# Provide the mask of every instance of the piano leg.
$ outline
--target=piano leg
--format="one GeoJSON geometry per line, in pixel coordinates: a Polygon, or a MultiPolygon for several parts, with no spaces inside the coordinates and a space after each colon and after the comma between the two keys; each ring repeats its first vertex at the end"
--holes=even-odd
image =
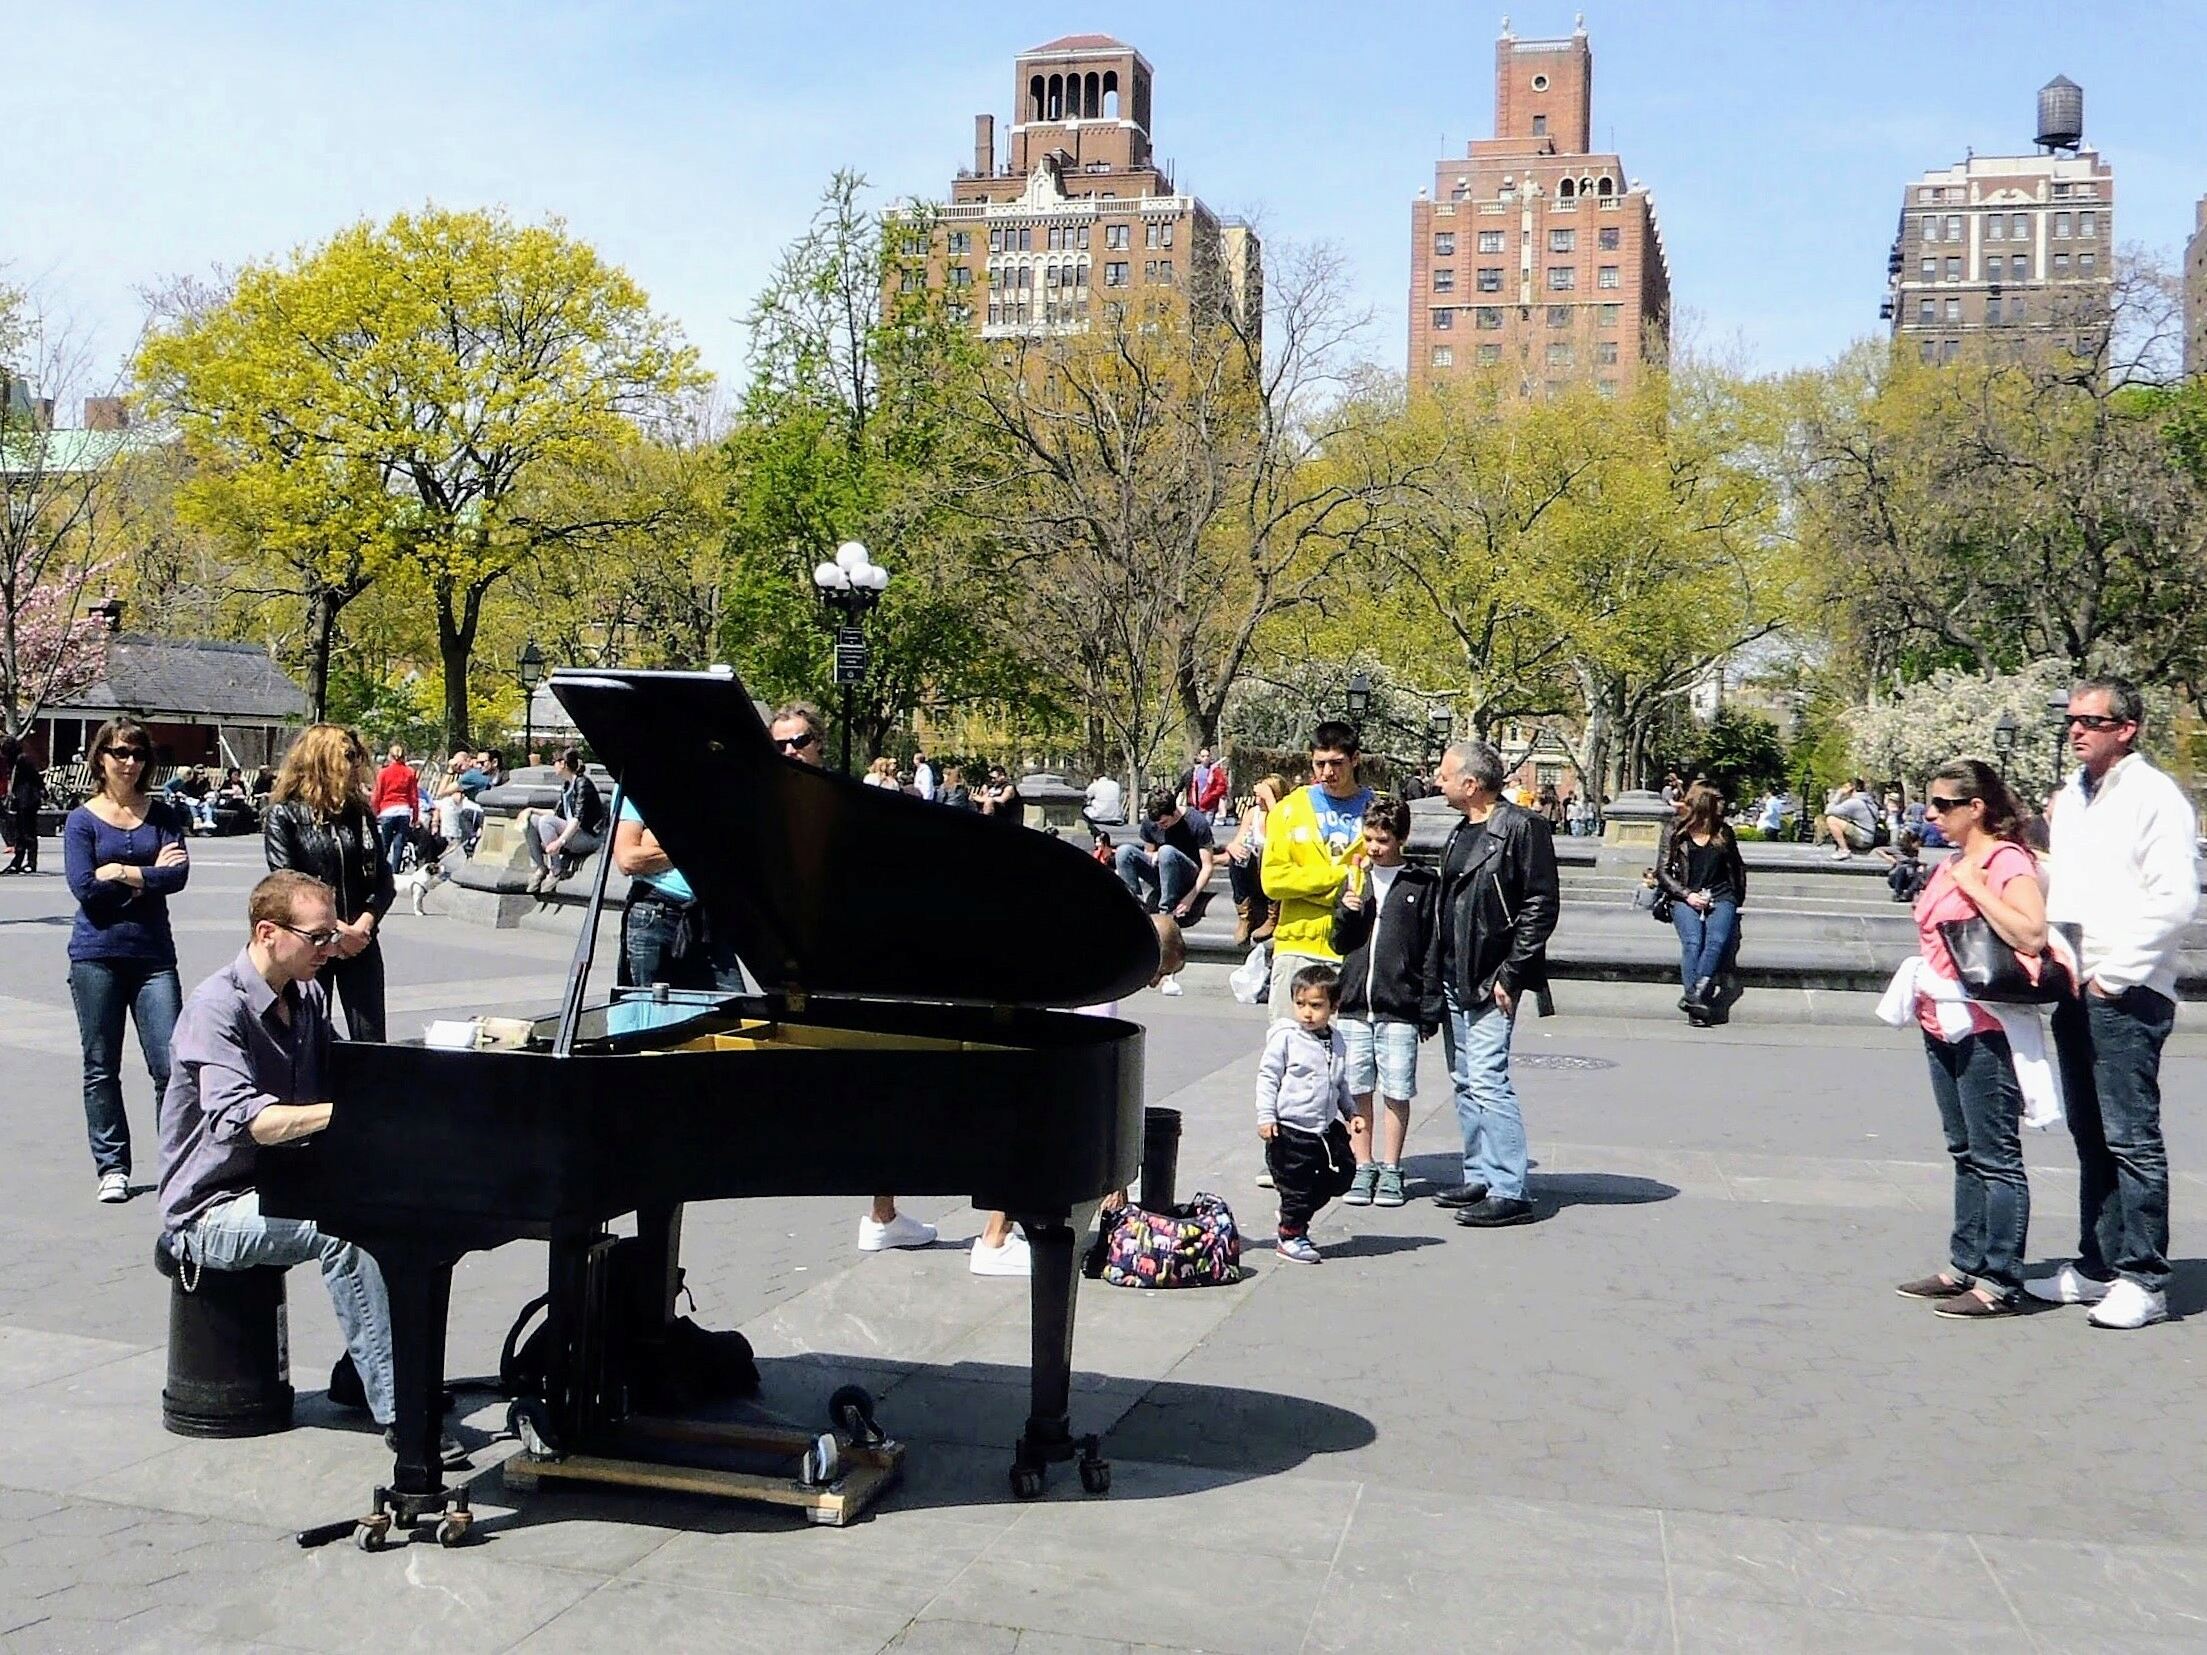
{"type": "Polygon", "coordinates": [[[1048,1464],[1080,1456],[1082,1483],[1093,1493],[1108,1489],[1108,1466],[1100,1457],[1098,1440],[1091,1435],[1076,1442],[1070,1431],[1070,1389],[1075,1300],[1079,1279],[1079,1246],[1095,1216],[1097,1204],[1088,1204],[1067,1215],[1019,1218],[1031,1250],[1031,1413],[1015,1451],[1011,1479],[1014,1495],[1030,1499],[1042,1493],[1048,1464]]]}

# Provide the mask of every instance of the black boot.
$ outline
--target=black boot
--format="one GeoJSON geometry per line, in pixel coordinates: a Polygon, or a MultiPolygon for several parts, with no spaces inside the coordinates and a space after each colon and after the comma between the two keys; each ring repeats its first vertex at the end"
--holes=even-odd
{"type": "Polygon", "coordinates": [[[1687,1014],[1694,1027],[1705,1027],[1709,1025],[1714,1009],[1715,982],[1713,978],[1705,977],[1696,981],[1687,999],[1687,1014]]]}

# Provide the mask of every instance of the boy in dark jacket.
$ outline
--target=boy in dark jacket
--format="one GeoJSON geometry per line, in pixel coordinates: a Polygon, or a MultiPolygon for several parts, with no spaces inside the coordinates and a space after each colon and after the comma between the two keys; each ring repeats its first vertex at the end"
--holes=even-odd
{"type": "Polygon", "coordinates": [[[1416,1086],[1418,1042],[1438,1031],[1427,1012],[1426,971],[1436,910],[1434,872],[1404,862],[1411,817],[1406,801],[1381,793],[1369,804],[1362,823],[1365,851],[1337,901],[1332,924],[1331,944],[1342,957],[1339,1026],[1345,1038],[1349,1081],[1356,1111],[1348,1129],[1358,1165],[1344,1204],[1398,1207],[1406,1203],[1400,1161],[1416,1086]],[[1375,1093],[1385,1101],[1375,1145],[1375,1093]]]}

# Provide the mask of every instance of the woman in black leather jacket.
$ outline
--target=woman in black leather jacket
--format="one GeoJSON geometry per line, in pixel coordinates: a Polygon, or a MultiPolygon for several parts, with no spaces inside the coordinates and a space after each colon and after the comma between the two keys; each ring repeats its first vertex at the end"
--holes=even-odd
{"type": "Polygon", "coordinates": [[[396,894],[369,804],[370,754],[358,737],[339,725],[315,724],[303,732],[284,759],[271,796],[263,839],[269,869],[293,869],[320,879],[333,889],[341,933],[324,978],[334,1000],[342,1000],[349,1039],[381,1042],[385,1037],[385,983],[378,929],[396,894]]]}

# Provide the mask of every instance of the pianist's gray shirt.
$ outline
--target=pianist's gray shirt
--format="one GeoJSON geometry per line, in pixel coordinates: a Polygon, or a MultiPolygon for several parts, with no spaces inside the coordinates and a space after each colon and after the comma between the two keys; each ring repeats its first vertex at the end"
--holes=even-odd
{"type": "Polygon", "coordinates": [[[241,951],[228,966],[199,985],[185,1002],[173,1035],[171,1078],[159,1110],[162,1159],[158,1196],[164,1233],[175,1233],[212,1206],[252,1189],[260,1147],[250,1138],[250,1124],[267,1104],[324,1102],[332,1028],[325,988],[311,979],[285,989],[289,1023],[277,1015],[278,997],[254,965],[249,951],[241,951]]]}

